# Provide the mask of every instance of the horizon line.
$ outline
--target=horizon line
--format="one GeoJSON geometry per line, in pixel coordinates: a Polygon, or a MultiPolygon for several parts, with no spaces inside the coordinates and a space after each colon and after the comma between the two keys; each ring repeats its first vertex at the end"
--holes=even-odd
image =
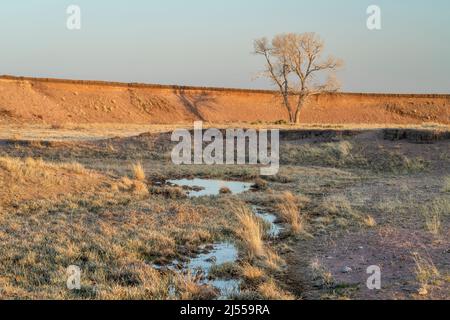
{"type": "MultiPolygon", "coordinates": [[[[119,87],[140,88],[169,89],[175,90],[210,91],[222,91],[248,93],[277,94],[277,90],[224,87],[196,86],[168,84],[162,84],[131,82],[110,81],[102,80],[80,80],[64,78],[37,77],[9,75],[5,74],[0,76],[0,80],[31,81],[54,83],[60,83],[86,85],[93,85],[119,87]]],[[[325,92],[320,95],[345,95],[368,96],[409,97],[436,98],[450,98],[450,93],[399,93],[367,92],[349,92],[340,91],[336,92],[325,92]]]]}

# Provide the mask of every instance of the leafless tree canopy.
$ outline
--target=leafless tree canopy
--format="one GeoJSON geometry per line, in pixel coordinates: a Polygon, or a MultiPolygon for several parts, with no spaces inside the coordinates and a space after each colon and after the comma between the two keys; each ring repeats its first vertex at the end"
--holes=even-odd
{"type": "Polygon", "coordinates": [[[342,65],[341,61],[330,56],[326,58],[322,58],[324,44],[320,37],[314,33],[307,33],[299,34],[289,33],[275,36],[270,43],[267,38],[255,40],[254,44],[255,54],[264,56],[266,63],[266,68],[262,74],[262,76],[269,78],[278,88],[283,100],[283,102],[289,113],[290,121],[298,123],[300,119],[300,111],[309,96],[325,92],[334,92],[339,90],[339,84],[334,75],[335,71],[342,65]],[[295,97],[294,103],[290,97],[295,97]]]}

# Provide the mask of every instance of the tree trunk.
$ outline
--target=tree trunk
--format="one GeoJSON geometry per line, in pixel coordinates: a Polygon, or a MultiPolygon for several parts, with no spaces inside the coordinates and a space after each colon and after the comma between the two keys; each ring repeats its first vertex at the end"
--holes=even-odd
{"type": "Polygon", "coordinates": [[[294,118],[295,124],[299,124],[300,122],[300,112],[305,103],[307,99],[307,96],[300,96],[298,99],[297,107],[296,109],[294,118]]]}
{"type": "Polygon", "coordinates": [[[297,108],[296,112],[295,113],[295,124],[299,124],[300,122],[300,108],[297,108]]]}
{"type": "Polygon", "coordinates": [[[283,95],[283,98],[284,104],[288,113],[289,117],[289,121],[290,123],[294,123],[295,119],[295,115],[292,110],[291,107],[289,100],[289,97],[287,95],[283,95]]]}

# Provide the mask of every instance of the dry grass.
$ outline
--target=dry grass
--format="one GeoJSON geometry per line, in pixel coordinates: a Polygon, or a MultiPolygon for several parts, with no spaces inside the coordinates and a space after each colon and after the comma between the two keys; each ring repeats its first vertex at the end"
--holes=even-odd
{"type": "Polygon", "coordinates": [[[143,168],[140,162],[137,163],[132,165],[132,169],[134,179],[140,181],[145,181],[146,178],[144,169],[143,168]]]}
{"type": "Polygon", "coordinates": [[[270,269],[272,271],[281,271],[281,267],[284,266],[285,266],[285,261],[275,252],[273,250],[267,249],[266,252],[266,256],[265,263],[266,267],[270,269]]]}
{"type": "Polygon", "coordinates": [[[115,191],[119,190],[120,191],[128,191],[141,196],[145,196],[149,194],[149,191],[145,183],[139,180],[132,180],[127,177],[123,177],[122,179],[112,185],[112,190],[115,191]]]}
{"type": "Polygon", "coordinates": [[[282,145],[281,152],[280,154],[282,163],[303,164],[308,164],[317,165],[321,164],[325,165],[342,166],[348,162],[353,161],[352,151],[353,147],[351,143],[347,141],[343,141],[334,143],[306,144],[301,145],[293,144],[286,144],[282,145]]]}
{"type": "MultiPolygon", "coordinates": [[[[161,162],[161,153],[143,148],[148,143],[146,136],[121,142],[113,139],[105,145],[64,142],[64,147],[57,147],[60,143],[20,143],[0,148],[0,154],[10,156],[0,159],[0,173],[10,180],[3,180],[10,197],[21,189],[29,193],[29,187],[37,185],[36,192],[24,201],[19,199],[10,204],[0,203],[0,283],[2,297],[30,299],[208,299],[218,294],[211,287],[203,286],[193,277],[155,270],[153,264],[162,265],[176,260],[182,261],[200,250],[199,246],[224,241],[239,241],[239,264],[217,266],[213,273],[223,275],[236,272],[244,280],[242,289],[250,298],[287,299],[292,298],[281,283],[284,279],[283,258],[292,253],[301,260],[303,252],[294,250],[299,237],[271,239],[265,244],[262,222],[246,207],[238,209],[225,203],[230,199],[239,199],[258,206],[274,208],[283,205],[278,217],[294,230],[304,230],[306,217],[311,224],[315,218],[338,219],[373,226],[374,218],[359,213],[371,213],[378,200],[389,207],[376,213],[377,222],[383,226],[408,216],[408,225],[423,227],[423,217],[410,207],[425,202],[430,196],[420,197],[413,203],[408,203],[409,198],[392,196],[391,189],[401,183],[407,184],[413,199],[424,185],[431,185],[430,192],[437,192],[441,199],[427,206],[428,212],[439,212],[438,219],[431,218],[431,230],[446,231],[449,208],[445,187],[441,189],[442,181],[437,182],[423,171],[425,181],[421,181],[422,176],[392,176],[368,168],[370,152],[381,158],[389,151],[378,154],[376,148],[366,148],[367,153],[362,154],[361,142],[309,143],[311,150],[301,149],[294,143],[290,146],[292,154],[289,164],[282,167],[279,176],[258,181],[258,168],[243,166],[177,166],[161,162]],[[239,195],[221,195],[215,198],[186,198],[185,192],[179,187],[161,186],[156,181],[183,177],[230,178],[256,182],[259,192],[250,192],[239,195]],[[66,266],[71,264],[79,265],[83,272],[81,292],[69,292],[64,288],[66,266]],[[133,171],[130,175],[130,161],[140,167],[139,160],[152,170],[141,176],[133,171]],[[78,183],[76,179],[84,179],[75,192],[67,192],[66,186],[78,183]],[[41,199],[42,194],[52,188],[59,197],[41,199]],[[91,183],[107,177],[95,190],[87,188],[85,182],[91,183]],[[311,199],[300,199],[299,192],[306,192],[311,199]],[[386,203],[381,193],[398,202],[386,203]],[[361,201],[354,196],[355,188],[362,194],[361,201]],[[363,194],[369,188],[375,188],[373,194],[363,194]],[[45,160],[26,160],[28,156],[45,160]],[[49,159],[57,159],[62,163],[51,163],[49,159]],[[297,154],[305,150],[307,157],[297,154]],[[292,193],[279,196],[284,190],[292,193]],[[25,189],[20,180],[28,182],[25,189]],[[384,189],[378,194],[376,188],[384,189]]],[[[324,287],[333,287],[334,278],[325,267],[310,265],[317,281],[324,287]]],[[[420,260],[417,274],[423,283],[434,283],[436,272],[420,260]]],[[[409,167],[408,159],[416,157],[414,152],[406,158],[393,156],[380,164],[378,170],[393,160],[393,168],[409,167]]],[[[324,224],[316,238],[335,234],[353,232],[352,228],[340,229],[324,224]]],[[[444,260],[433,251],[434,263],[440,268],[444,260]]],[[[104,135],[99,128],[88,128],[99,135],[104,135]]],[[[308,232],[318,225],[307,224],[308,232]]],[[[306,268],[311,255],[304,256],[306,268]]],[[[309,239],[302,239],[303,243],[307,248],[309,239]]],[[[390,149],[400,153],[404,150],[390,149]]]]}
{"type": "Polygon", "coordinates": [[[50,170],[55,170],[62,169],[66,170],[71,173],[80,174],[84,174],[88,173],[84,166],[76,162],[66,163],[58,163],[60,164],[45,162],[41,159],[27,158],[24,160],[18,158],[6,157],[0,157],[0,168],[4,169],[16,179],[29,179],[34,177],[45,178],[48,174],[50,170]]]}
{"type": "Polygon", "coordinates": [[[340,141],[338,142],[328,142],[308,143],[300,144],[287,142],[281,145],[280,152],[281,159],[281,164],[317,166],[340,168],[357,168],[369,170],[375,173],[404,174],[414,173],[423,171],[428,167],[428,162],[421,157],[414,157],[408,156],[397,150],[388,150],[379,145],[375,153],[368,153],[365,147],[360,145],[355,145],[348,141],[340,141]]]}
{"type": "MultiPolygon", "coordinates": [[[[22,139],[22,136],[32,140],[89,140],[116,137],[135,136],[145,132],[158,133],[170,131],[179,128],[185,128],[193,123],[163,124],[150,124],[110,123],[70,123],[68,122],[63,125],[63,129],[56,130],[52,129],[53,125],[27,124],[0,124],[0,139],[10,139],[15,136],[20,137],[17,139],[22,139]]],[[[253,124],[238,122],[234,123],[204,123],[203,128],[239,128],[244,127],[258,129],[281,129],[290,130],[299,129],[303,130],[308,129],[352,129],[356,130],[361,129],[379,129],[392,128],[427,129],[431,125],[433,129],[440,130],[450,130],[450,125],[440,124],[426,124],[422,125],[418,124],[409,125],[389,124],[384,123],[380,124],[360,124],[356,123],[342,124],[331,124],[315,123],[298,125],[266,123],[253,124]]]]}
{"type": "MultiPolygon", "coordinates": [[[[149,266],[144,264],[139,264],[131,270],[124,269],[120,270],[113,270],[105,275],[114,285],[106,286],[101,285],[96,287],[91,287],[87,285],[81,290],[87,293],[91,290],[95,298],[103,300],[130,300],[153,299],[169,299],[174,298],[167,289],[176,280],[170,275],[163,275],[149,266]]],[[[81,293],[74,293],[79,295],[81,293]]]]}
{"type": "Polygon", "coordinates": [[[417,252],[413,254],[413,259],[415,263],[415,268],[416,278],[420,286],[418,292],[421,295],[427,295],[429,290],[430,286],[438,283],[440,278],[440,273],[436,267],[431,259],[427,259],[420,256],[417,252]]]}
{"type": "Polygon", "coordinates": [[[371,228],[376,226],[377,225],[376,221],[372,216],[368,215],[366,215],[363,219],[363,221],[366,226],[371,228]]]}
{"type": "Polygon", "coordinates": [[[340,227],[347,227],[351,225],[359,225],[363,224],[370,227],[375,221],[367,216],[365,218],[356,210],[355,210],[346,196],[339,194],[331,195],[324,198],[319,205],[317,209],[320,216],[321,223],[329,224],[333,223],[340,227]]]}
{"type": "Polygon", "coordinates": [[[264,271],[260,268],[252,265],[248,263],[244,263],[241,267],[241,273],[244,278],[248,281],[253,282],[257,282],[261,280],[265,275],[264,271]]]}
{"type": "Polygon", "coordinates": [[[221,187],[219,191],[220,194],[230,194],[233,192],[227,187],[221,187]]]}
{"type": "Polygon", "coordinates": [[[262,226],[259,220],[248,207],[242,204],[233,205],[238,222],[239,228],[238,226],[237,233],[242,241],[246,250],[247,255],[251,258],[256,258],[265,256],[265,251],[264,244],[262,239],[264,234],[262,226]]]}
{"type": "Polygon", "coordinates": [[[450,176],[446,176],[448,177],[445,177],[443,187],[443,192],[449,192],[450,194],[450,176]]]}
{"type": "Polygon", "coordinates": [[[432,212],[428,212],[425,216],[425,225],[427,230],[432,234],[436,236],[440,234],[441,228],[441,216],[439,212],[434,211],[432,212]]]}
{"type": "Polygon", "coordinates": [[[442,227],[442,219],[450,214],[450,198],[444,197],[440,197],[442,198],[437,198],[430,202],[429,204],[422,206],[421,211],[424,217],[425,221],[425,228],[433,235],[437,236],[441,233],[442,227]]]}
{"type": "Polygon", "coordinates": [[[258,291],[264,299],[277,300],[293,300],[294,298],[292,295],[283,290],[276,284],[274,280],[271,279],[266,282],[265,282],[258,286],[258,291]]]}
{"type": "Polygon", "coordinates": [[[217,290],[210,286],[204,285],[199,284],[196,278],[189,273],[188,275],[184,276],[177,276],[176,286],[180,293],[179,298],[182,300],[210,300],[216,298],[218,294],[217,290]]]}
{"type": "Polygon", "coordinates": [[[84,168],[84,166],[76,162],[59,163],[47,162],[41,159],[34,159],[29,157],[23,160],[19,158],[7,157],[0,157],[0,184],[8,186],[0,189],[0,202],[11,204],[18,203],[28,200],[34,200],[47,198],[62,197],[67,194],[85,191],[91,191],[99,186],[109,180],[105,176],[84,168]]]}
{"type": "Polygon", "coordinates": [[[335,281],[333,276],[320,261],[316,258],[310,262],[310,271],[311,269],[313,279],[319,282],[320,286],[327,288],[328,288],[332,287],[335,283],[335,281]]]}
{"type": "Polygon", "coordinates": [[[292,233],[298,234],[304,231],[304,219],[300,214],[300,210],[297,204],[296,198],[294,196],[291,192],[285,192],[280,198],[277,207],[276,205],[277,212],[282,220],[290,226],[292,233]]]}

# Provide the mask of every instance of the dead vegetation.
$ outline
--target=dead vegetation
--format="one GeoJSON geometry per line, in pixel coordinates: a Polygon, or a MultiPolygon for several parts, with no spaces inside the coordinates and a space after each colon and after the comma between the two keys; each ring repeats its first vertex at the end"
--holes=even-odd
{"type": "Polygon", "coordinates": [[[430,286],[438,285],[441,277],[440,273],[431,260],[423,257],[419,253],[415,252],[411,255],[413,255],[413,259],[415,264],[415,268],[416,278],[419,284],[418,293],[419,295],[424,296],[428,294],[430,286]]]}
{"type": "Polygon", "coordinates": [[[142,182],[143,181],[144,181],[146,177],[145,174],[144,170],[140,162],[137,163],[132,166],[132,168],[133,174],[135,179],[142,182]]]}
{"type": "Polygon", "coordinates": [[[305,219],[301,216],[299,207],[298,206],[297,201],[294,196],[291,192],[284,192],[280,198],[278,204],[276,208],[279,215],[283,222],[287,223],[290,227],[293,234],[298,234],[305,231],[305,219]]]}

